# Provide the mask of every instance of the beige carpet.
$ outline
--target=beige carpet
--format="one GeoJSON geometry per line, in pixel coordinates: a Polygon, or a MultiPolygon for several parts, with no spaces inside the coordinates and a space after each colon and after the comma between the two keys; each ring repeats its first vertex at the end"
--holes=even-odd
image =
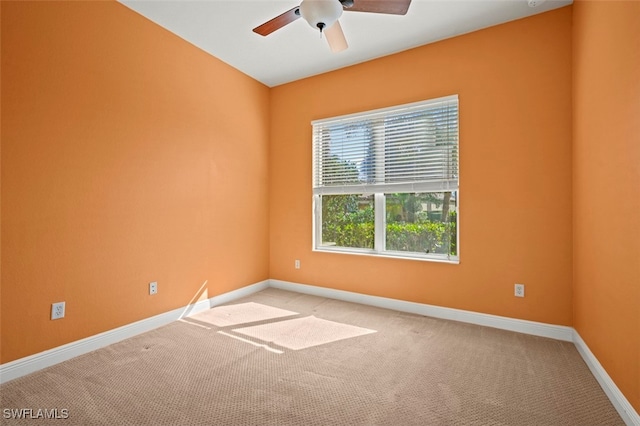
{"type": "Polygon", "coordinates": [[[318,318],[314,316],[300,318],[243,328],[234,329],[233,332],[252,337],[265,342],[288,349],[297,350],[305,349],[311,347],[372,333],[376,331],[364,328],[318,318]]]}
{"type": "Polygon", "coordinates": [[[571,343],[558,341],[472,325],[435,319],[273,289],[268,289],[228,305],[235,306],[189,318],[1,385],[2,424],[121,425],[332,425],[341,424],[378,425],[620,425],[624,424],[571,343]],[[48,409],[68,410],[67,420],[6,420],[6,409],[48,409]],[[287,338],[287,330],[300,336],[287,338]]]}
{"type": "Polygon", "coordinates": [[[188,319],[209,323],[219,327],[223,327],[285,317],[289,316],[298,315],[298,313],[266,305],[253,302],[219,306],[197,314],[188,319]]]}

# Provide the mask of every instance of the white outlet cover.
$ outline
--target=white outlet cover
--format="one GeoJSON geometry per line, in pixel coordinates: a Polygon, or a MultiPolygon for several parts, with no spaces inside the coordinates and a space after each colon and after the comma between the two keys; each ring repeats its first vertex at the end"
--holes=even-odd
{"type": "Polygon", "coordinates": [[[65,314],[65,302],[58,302],[52,304],[51,315],[51,319],[54,320],[64,318],[65,314]]]}
{"type": "Polygon", "coordinates": [[[524,284],[515,284],[514,289],[514,295],[517,297],[525,297],[525,288],[524,284]]]}
{"type": "Polygon", "coordinates": [[[153,282],[149,283],[149,293],[150,295],[154,295],[157,294],[158,290],[157,282],[153,282]]]}

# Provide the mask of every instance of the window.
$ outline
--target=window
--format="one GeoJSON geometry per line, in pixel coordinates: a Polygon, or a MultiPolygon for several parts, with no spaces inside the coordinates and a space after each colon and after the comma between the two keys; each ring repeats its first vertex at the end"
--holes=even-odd
{"type": "Polygon", "coordinates": [[[458,96],[452,96],[357,114],[313,121],[314,250],[344,252],[457,262],[459,258],[458,217],[459,210],[458,171],[458,96]]]}

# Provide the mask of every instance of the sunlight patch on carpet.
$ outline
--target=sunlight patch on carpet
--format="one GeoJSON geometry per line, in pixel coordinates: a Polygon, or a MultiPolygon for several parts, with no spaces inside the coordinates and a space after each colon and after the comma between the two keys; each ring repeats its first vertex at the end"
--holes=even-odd
{"type": "Polygon", "coordinates": [[[241,337],[230,334],[223,331],[218,331],[218,333],[226,336],[254,346],[259,347],[274,353],[281,354],[284,352],[273,348],[272,348],[265,344],[261,344],[245,339],[241,338],[241,337]]]}
{"type": "Polygon", "coordinates": [[[235,329],[234,332],[258,339],[269,343],[273,343],[279,346],[294,350],[298,350],[373,333],[377,331],[351,325],[325,320],[311,316],[309,317],[287,320],[266,324],[235,329]]]}
{"type": "Polygon", "coordinates": [[[200,321],[212,324],[219,327],[223,327],[249,323],[290,316],[298,315],[298,313],[253,302],[231,305],[219,306],[197,314],[190,318],[200,321]]]}
{"type": "Polygon", "coordinates": [[[177,321],[183,322],[183,323],[195,326],[209,330],[212,328],[203,325],[196,322],[190,321],[189,318],[182,318],[177,321]]]}

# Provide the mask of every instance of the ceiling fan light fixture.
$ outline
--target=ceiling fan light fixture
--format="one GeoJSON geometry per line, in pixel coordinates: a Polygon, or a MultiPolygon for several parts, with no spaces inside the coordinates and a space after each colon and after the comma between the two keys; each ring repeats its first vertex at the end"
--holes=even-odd
{"type": "Polygon", "coordinates": [[[300,13],[304,19],[308,22],[310,26],[321,31],[332,26],[340,17],[343,11],[342,5],[339,0],[303,0],[300,6],[300,13]]]}

